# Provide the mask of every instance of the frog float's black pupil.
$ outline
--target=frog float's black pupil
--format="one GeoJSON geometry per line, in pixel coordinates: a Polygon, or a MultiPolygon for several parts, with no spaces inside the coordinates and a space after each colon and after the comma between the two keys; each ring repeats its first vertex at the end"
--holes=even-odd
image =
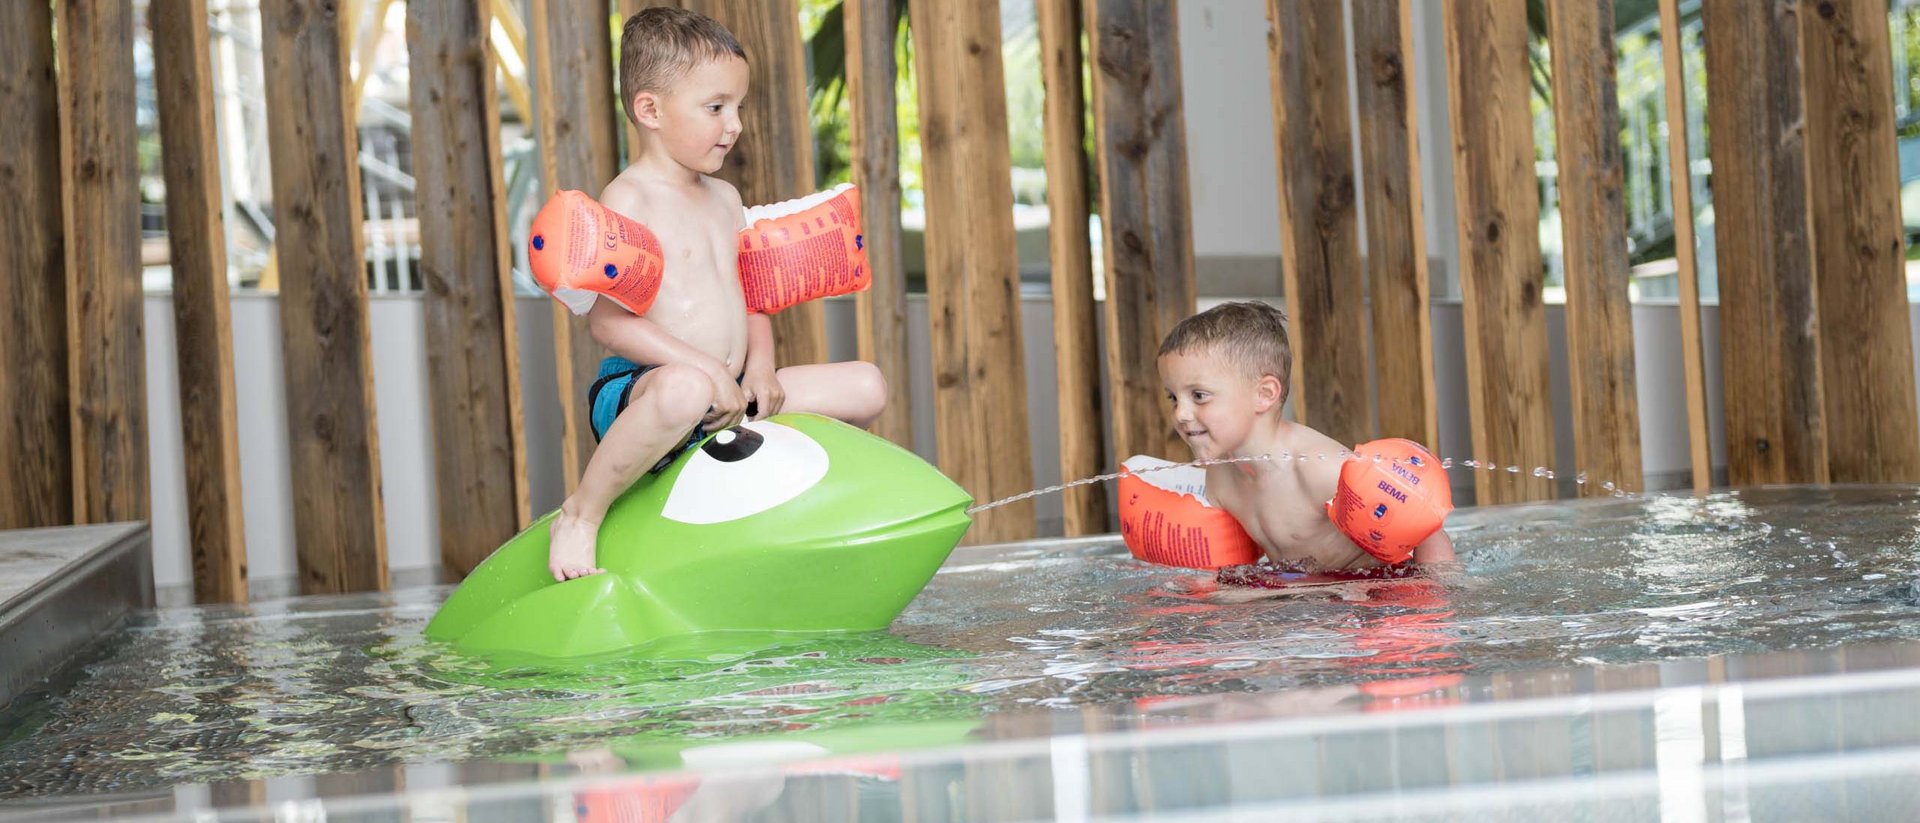
{"type": "Polygon", "coordinates": [[[708,440],[702,447],[702,451],[718,461],[731,463],[740,461],[754,454],[765,443],[764,436],[741,425],[724,430],[708,440]]]}

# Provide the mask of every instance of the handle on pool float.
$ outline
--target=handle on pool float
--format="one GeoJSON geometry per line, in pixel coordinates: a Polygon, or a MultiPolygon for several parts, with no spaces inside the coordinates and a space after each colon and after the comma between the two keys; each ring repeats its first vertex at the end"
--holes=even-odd
{"type": "MultiPolygon", "coordinates": [[[[806,301],[863,290],[870,285],[871,275],[859,226],[859,195],[853,185],[844,185],[803,198],[747,209],[747,228],[740,231],[738,267],[748,311],[770,314],[806,301]]],[[[606,296],[636,315],[645,314],[657,296],[664,270],[664,258],[658,238],[647,227],[604,206],[582,192],[569,190],[554,195],[535,217],[529,235],[529,263],[537,283],[576,314],[586,315],[598,297],[606,296]]]]}
{"type": "Polygon", "coordinates": [[[1359,445],[1342,467],[1334,498],[1326,504],[1327,516],[1360,548],[1389,566],[1410,559],[1416,546],[1440,528],[1452,507],[1450,486],[1437,460],[1424,448],[1408,439],[1390,438],[1359,445]]]}
{"type": "Polygon", "coordinates": [[[1123,463],[1123,474],[1118,482],[1122,538],[1135,558],[1152,563],[1198,569],[1210,569],[1256,562],[1262,551],[1231,514],[1204,501],[1204,470],[1194,467],[1157,471],[1149,475],[1136,474],[1145,468],[1172,465],[1166,461],[1137,455],[1123,463]]]}

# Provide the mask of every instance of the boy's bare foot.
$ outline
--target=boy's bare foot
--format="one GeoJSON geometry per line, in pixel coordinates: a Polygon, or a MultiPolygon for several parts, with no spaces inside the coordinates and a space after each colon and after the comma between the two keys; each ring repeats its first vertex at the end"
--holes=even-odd
{"type": "Polygon", "coordinates": [[[550,544],[549,569],[555,580],[560,582],[590,575],[605,573],[604,569],[596,566],[596,546],[599,524],[568,514],[564,510],[556,515],[550,526],[550,544]]]}

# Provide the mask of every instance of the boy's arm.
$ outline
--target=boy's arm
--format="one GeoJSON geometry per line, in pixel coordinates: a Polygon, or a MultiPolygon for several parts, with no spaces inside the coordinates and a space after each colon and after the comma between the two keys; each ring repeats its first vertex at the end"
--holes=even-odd
{"type": "Polygon", "coordinates": [[[1454,562],[1456,558],[1452,542],[1445,529],[1441,528],[1435,531],[1414,548],[1413,559],[1416,563],[1454,562]]]}
{"type": "Polygon", "coordinates": [[[596,342],[618,355],[639,364],[654,365],[680,363],[694,366],[711,375],[717,374],[730,384],[734,377],[718,359],[680,340],[652,321],[634,315],[608,300],[597,300],[587,316],[591,334],[596,342]]]}
{"type": "Polygon", "coordinates": [[[770,315],[749,312],[747,316],[747,349],[745,361],[745,373],[753,374],[757,368],[763,375],[770,375],[776,370],[774,336],[770,315]]]}

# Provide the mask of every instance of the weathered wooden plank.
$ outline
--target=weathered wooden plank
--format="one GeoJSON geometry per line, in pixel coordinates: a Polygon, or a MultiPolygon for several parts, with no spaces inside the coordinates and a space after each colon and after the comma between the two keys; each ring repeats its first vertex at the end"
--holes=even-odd
{"type": "Polygon", "coordinates": [[[414,159],[420,226],[422,279],[442,570],[452,579],[462,578],[519,529],[517,477],[524,460],[517,457],[511,388],[519,380],[506,330],[512,326],[512,305],[504,291],[504,190],[497,188],[494,167],[500,131],[493,96],[491,49],[485,25],[489,15],[468,0],[412,0],[406,5],[414,159]]]}
{"type": "Polygon", "coordinates": [[[136,143],[132,7],[121,0],[69,0],[59,6],[60,114],[64,208],[64,244],[68,291],[67,310],[75,521],[85,523],[148,519],[150,510],[136,143]]]}
{"type": "MultiPolygon", "coordinates": [[[[1108,467],[1100,386],[1101,354],[1097,337],[1097,307],[1092,290],[1091,250],[1088,229],[1089,194],[1085,150],[1085,99],[1083,87],[1082,17],[1079,0],[1041,0],[1036,6],[1041,45],[1042,79],[1045,90],[1045,157],[1048,193],[1053,328],[1062,480],[1069,481],[1098,474],[1108,467]]],[[[1064,533],[1068,536],[1101,533],[1109,528],[1105,486],[1093,483],[1063,492],[1064,533]]]]}
{"type": "Polygon", "coordinates": [[[893,0],[850,0],[843,5],[846,72],[851,124],[851,177],[861,193],[862,223],[872,280],[871,288],[856,295],[856,332],[860,359],[874,363],[888,383],[887,407],[872,431],[906,448],[912,448],[912,409],[907,337],[907,294],[902,253],[901,198],[894,38],[898,23],[893,0]]]}
{"type": "Polygon", "coordinates": [[[1695,225],[1689,154],[1689,138],[1679,0],[1660,0],[1659,11],[1667,119],[1668,151],[1672,172],[1670,180],[1679,298],[1683,368],[1692,488],[1703,493],[1711,486],[1710,434],[1700,311],[1695,225]]]}
{"type": "Polygon", "coordinates": [[[355,113],[347,104],[349,86],[341,26],[329,0],[265,0],[261,5],[263,62],[266,86],[281,292],[280,297],[292,472],[299,489],[294,506],[301,593],[387,589],[386,544],[366,298],[366,284],[355,113]]]}
{"type": "MultiPolygon", "coordinates": [[[[926,252],[936,431],[940,469],[982,502],[1026,491],[1032,480],[1018,291],[1018,263],[1014,243],[1009,145],[998,10],[995,5],[912,0],[916,70],[919,88],[927,220],[926,252]]],[[[968,537],[976,543],[1026,539],[1034,534],[1034,514],[1029,501],[981,513],[968,537]]]]}
{"type": "Polygon", "coordinates": [[[1269,63],[1279,177],[1282,263],[1295,363],[1289,387],[1296,419],[1347,445],[1370,440],[1373,427],[1368,408],[1365,302],[1358,235],[1350,118],[1344,4],[1301,0],[1269,0],[1269,63]]]}
{"type": "Polygon", "coordinates": [[[1368,229],[1365,238],[1380,435],[1402,437],[1438,449],[1437,399],[1435,395],[1430,292],[1419,168],[1417,117],[1408,90],[1413,84],[1411,0],[1352,0],[1352,24],[1356,55],[1356,88],[1362,172],[1361,187],[1368,229]]]}
{"type": "Polygon", "coordinates": [[[181,0],[149,6],[154,61],[154,85],[159,107],[166,198],[190,540],[196,602],[240,603],[248,601],[247,566],[241,486],[222,184],[205,0],[181,0]]]}
{"type": "Polygon", "coordinates": [[[73,524],[74,520],[66,318],[67,290],[62,212],[60,130],[51,8],[47,3],[0,3],[0,106],[7,114],[0,122],[0,201],[8,204],[0,220],[0,306],[0,397],[5,397],[9,414],[0,432],[0,514],[0,530],[73,524]]]}
{"type": "Polygon", "coordinates": [[[1706,0],[1702,5],[1709,91],[1709,136],[1712,153],[1717,265],[1720,282],[1722,368],[1728,447],[1728,478],[1732,485],[1791,482],[1827,482],[1829,451],[1808,213],[1804,112],[1801,93],[1799,4],[1786,0],[1758,3],[1706,0]]]}
{"type": "MultiPolygon", "coordinates": [[[[516,528],[524,528],[532,522],[531,499],[531,478],[528,466],[526,427],[526,408],[522,391],[517,324],[514,320],[517,297],[512,268],[512,238],[508,224],[505,171],[501,133],[502,114],[494,87],[496,75],[492,67],[481,73],[483,121],[490,137],[485,143],[490,187],[498,194],[493,205],[494,236],[497,244],[494,257],[498,300],[502,308],[502,341],[507,378],[506,384],[516,528]]],[[[490,31],[495,12],[483,10],[480,26],[483,32],[490,31]]],[[[493,67],[500,65],[499,54],[490,50],[493,67]]],[[[532,117],[530,98],[523,117],[532,117]]],[[[520,47],[523,60],[526,46],[523,41],[520,47]]]]}
{"type": "Polygon", "coordinates": [[[1916,416],[1913,358],[1906,290],[1899,161],[1894,122],[1890,35],[1885,3],[1866,0],[1828,0],[1800,13],[1809,166],[1822,172],[1809,178],[1816,286],[1831,479],[1835,482],[1912,482],[1920,479],[1920,417],[1916,416]]]}
{"type": "MultiPolygon", "coordinates": [[[[1613,0],[1555,0],[1549,6],[1549,30],[1565,276],[1567,336],[1576,464],[1593,477],[1610,479],[1618,488],[1636,492],[1643,487],[1631,312],[1620,115],[1617,101],[1613,0]]],[[[1608,493],[1598,483],[1580,485],[1581,494],[1596,496],[1608,493]]]]}
{"type": "MultiPolygon", "coordinates": [[[[595,195],[617,174],[614,109],[605,103],[614,97],[607,0],[529,0],[532,25],[532,63],[543,178],[548,193],[569,188],[595,195]]],[[[563,473],[568,494],[574,490],[595,447],[585,395],[596,376],[603,351],[592,338],[585,322],[556,301],[551,307],[555,331],[556,377],[563,420],[563,473]]]]}
{"type": "MultiPolygon", "coordinates": [[[[1446,5],[1445,14],[1458,227],[1463,254],[1461,278],[1473,457],[1503,466],[1546,464],[1554,454],[1544,306],[1541,297],[1543,270],[1537,231],[1539,208],[1532,140],[1526,18],[1497,0],[1457,0],[1446,5]]],[[[1476,472],[1477,500],[1487,504],[1551,498],[1554,492],[1548,481],[1524,473],[1476,472]]]]}
{"type": "MultiPolygon", "coordinates": [[[[808,114],[807,71],[796,0],[686,0],[685,7],[718,20],[733,33],[747,53],[750,74],[748,99],[741,113],[745,128],[717,176],[737,186],[745,203],[751,206],[804,196],[815,189],[811,126],[808,114]]],[[[823,303],[810,301],[773,315],[778,363],[783,366],[828,361],[823,303]]]]}
{"type": "Polygon", "coordinates": [[[1106,286],[1107,372],[1111,393],[1113,449],[1119,458],[1138,453],[1172,456],[1187,454],[1165,414],[1156,363],[1159,344],[1177,323],[1195,310],[1194,270],[1177,29],[1174,5],[1143,0],[1096,0],[1087,5],[1096,134],[1101,178],[1101,213],[1106,286]]]}

